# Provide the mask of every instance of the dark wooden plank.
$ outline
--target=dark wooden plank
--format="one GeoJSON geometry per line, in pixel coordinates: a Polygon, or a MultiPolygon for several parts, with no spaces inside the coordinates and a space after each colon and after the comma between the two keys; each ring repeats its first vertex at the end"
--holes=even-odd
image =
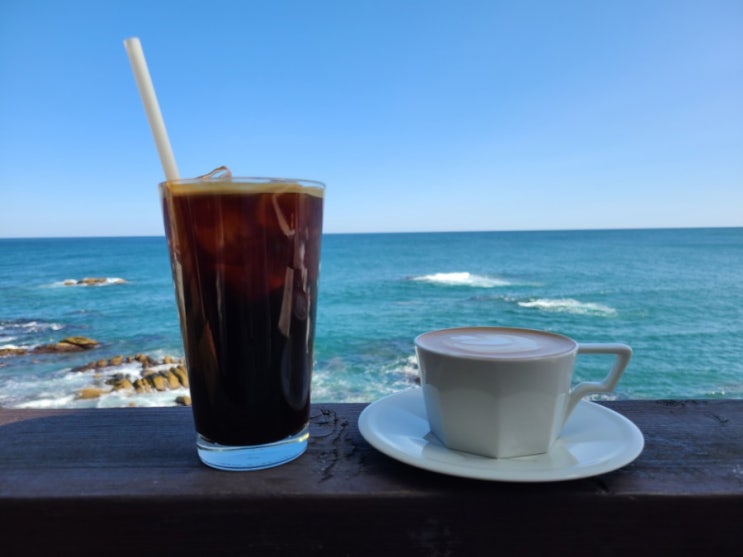
{"type": "MultiPolygon", "coordinates": [[[[22,410],[0,409],[0,496],[26,497],[80,495],[121,495],[120,477],[130,495],[148,495],[156,488],[161,495],[183,493],[183,478],[190,478],[189,488],[195,495],[211,492],[225,481],[231,491],[262,492],[280,486],[285,493],[355,493],[367,489],[362,483],[373,480],[374,492],[411,487],[416,490],[475,484],[480,489],[491,482],[450,478],[403,465],[375,451],[360,436],[356,422],[363,405],[328,404],[315,406],[311,429],[312,437],[307,455],[283,467],[246,474],[238,474],[215,471],[202,466],[196,457],[190,409],[184,408],[133,408],[101,410],[22,410]],[[131,476],[137,477],[148,485],[130,483],[131,476]],[[64,476],[64,484],[56,480],[64,476]]],[[[648,402],[624,401],[606,404],[633,420],[645,434],[646,448],[637,461],[622,470],[593,479],[572,482],[570,487],[611,492],[672,494],[689,493],[718,494],[743,493],[743,401],[648,402]]]]}
{"type": "Polygon", "coordinates": [[[415,555],[489,555],[515,547],[604,554],[663,552],[721,554],[740,548],[739,521],[743,513],[743,401],[620,401],[606,404],[633,420],[645,434],[646,449],[635,462],[620,470],[589,479],[545,484],[517,484],[460,479],[419,470],[389,458],[371,448],[358,433],[357,418],[363,404],[327,404],[314,406],[308,454],[280,468],[248,473],[227,473],[206,468],[196,459],[191,411],[184,408],[39,411],[0,409],[0,545],[26,554],[52,543],[60,554],[128,553],[145,549],[161,554],[246,553],[267,554],[379,555],[385,553],[415,555]]]}

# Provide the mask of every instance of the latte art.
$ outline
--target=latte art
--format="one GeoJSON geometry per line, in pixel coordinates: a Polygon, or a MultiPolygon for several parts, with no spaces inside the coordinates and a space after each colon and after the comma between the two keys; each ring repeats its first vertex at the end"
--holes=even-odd
{"type": "Polygon", "coordinates": [[[567,353],[577,348],[575,342],[568,338],[558,335],[545,332],[520,329],[496,328],[480,328],[475,327],[434,331],[421,335],[416,341],[421,348],[437,353],[455,356],[491,359],[524,359],[555,356],[567,353]]]}

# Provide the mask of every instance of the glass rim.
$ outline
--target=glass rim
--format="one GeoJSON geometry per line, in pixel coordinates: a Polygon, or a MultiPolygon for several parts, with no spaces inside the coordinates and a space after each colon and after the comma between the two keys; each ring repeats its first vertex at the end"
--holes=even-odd
{"type": "Polygon", "coordinates": [[[220,184],[231,183],[237,185],[268,185],[272,184],[277,185],[285,184],[311,188],[319,188],[325,191],[326,187],[324,183],[316,180],[291,178],[268,177],[224,176],[216,176],[212,177],[190,178],[181,178],[173,180],[166,180],[159,182],[159,186],[164,187],[169,185],[186,186],[202,186],[209,183],[220,184]]]}

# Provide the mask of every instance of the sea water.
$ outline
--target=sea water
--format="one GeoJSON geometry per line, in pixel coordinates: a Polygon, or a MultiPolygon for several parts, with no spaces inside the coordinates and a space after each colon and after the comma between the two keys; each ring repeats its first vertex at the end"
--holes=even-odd
{"type": "MultiPolygon", "coordinates": [[[[570,336],[580,342],[627,342],[635,353],[613,397],[644,399],[689,398],[743,398],[743,228],[713,229],[372,234],[324,235],[312,397],[315,402],[372,400],[414,385],[418,377],[412,339],[419,333],[443,327],[494,325],[545,329],[570,336]]],[[[138,372],[136,362],[84,371],[72,371],[90,361],[144,353],[156,360],[168,355],[179,358],[183,355],[165,238],[159,238],[0,239],[0,349],[25,348],[29,354],[0,356],[0,407],[53,407],[171,405],[187,388],[139,394],[123,390],[91,398],[80,398],[80,390],[104,377],[138,372]],[[91,351],[67,354],[34,354],[32,348],[73,336],[86,336],[101,343],[91,351]],[[91,286],[77,283],[86,276],[102,279],[91,286]]],[[[575,380],[601,379],[611,363],[607,356],[580,356],[575,380]]]]}

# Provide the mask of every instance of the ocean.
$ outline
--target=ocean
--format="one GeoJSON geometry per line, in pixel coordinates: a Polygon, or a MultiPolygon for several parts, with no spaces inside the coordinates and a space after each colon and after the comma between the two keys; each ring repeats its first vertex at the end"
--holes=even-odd
{"type": "MultiPolygon", "coordinates": [[[[634,355],[612,399],[684,399],[743,398],[743,228],[690,229],[370,234],[330,234],[324,235],[312,395],[313,402],[367,402],[414,385],[417,373],[412,339],[421,332],[439,328],[470,325],[496,325],[545,329],[565,334],[581,342],[624,342],[633,347],[634,355]]],[[[166,356],[183,357],[165,238],[161,237],[0,240],[0,407],[52,408],[173,405],[189,391],[182,386],[148,392],[111,389],[112,379],[141,374],[140,361],[127,361],[127,356],[147,355],[158,368],[166,356]],[[34,348],[76,335],[92,338],[100,344],[91,351],[41,354],[34,348]],[[91,285],[78,283],[87,276],[102,279],[91,285]],[[89,370],[75,370],[93,362],[102,362],[89,370]]],[[[575,380],[603,379],[610,363],[606,356],[580,356],[575,380]]]]}

